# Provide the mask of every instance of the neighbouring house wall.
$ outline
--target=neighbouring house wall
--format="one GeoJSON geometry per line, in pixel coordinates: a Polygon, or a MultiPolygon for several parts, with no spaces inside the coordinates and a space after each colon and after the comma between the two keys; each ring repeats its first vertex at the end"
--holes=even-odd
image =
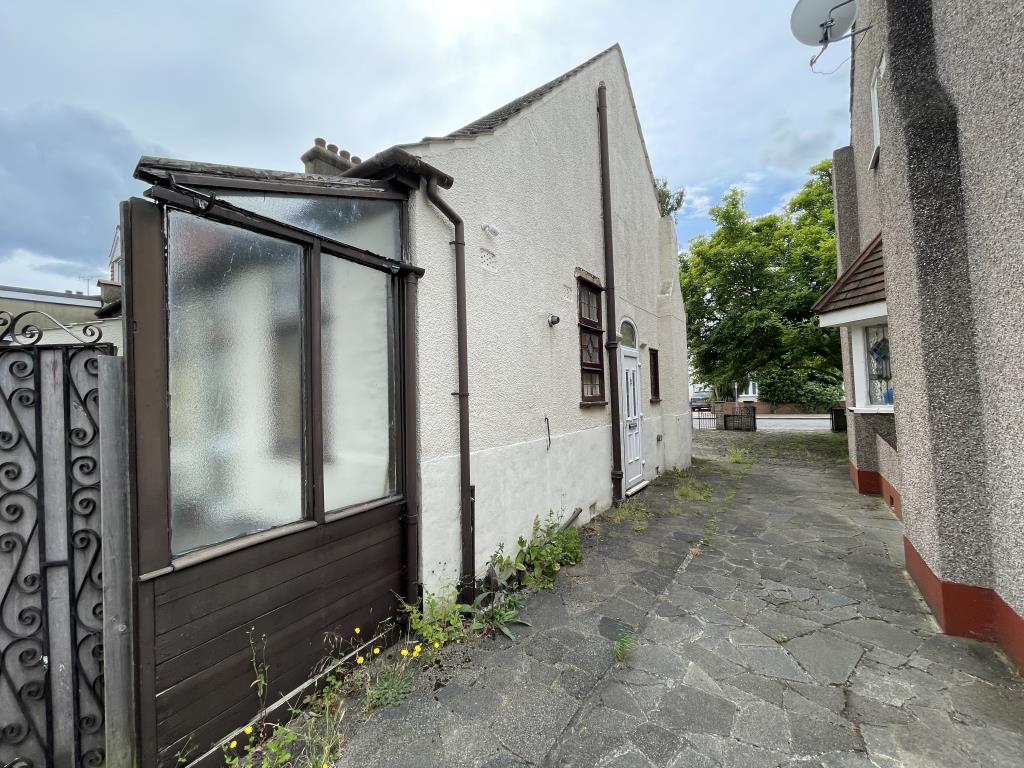
{"type": "Polygon", "coordinates": [[[984,494],[991,532],[990,585],[1019,615],[1024,615],[1024,487],[1020,446],[1024,443],[1024,340],[1020,328],[1020,313],[1024,303],[1024,200],[1019,188],[1024,174],[1024,59],[1024,12],[1019,3],[941,1],[933,6],[938,77],[955,106],[959,131],[960,171],[964,200],[965,247],[973,311],[972,339],[976,345],[980,420],[971,426],[975,434],[983,436],[984,494]]]}
{"type": "MultiPolygon", "coordinates": [[[[1024,226],[1024,200],[1016,193],[1024,168],[1024,135],[1020,130],[1024,89],[1024,60],[992,53],[992,39],[1000,40],[1000,50],[1018,50],[1024,42],[1020,8],[1012,4],[934,0],[872,0],[862,3],[858,26],[873,25],[856,48],[852,81],[852,163],[837,152],[837,173],[850,168],[857,178],[856,212],[861,243],[882,230],[895,391],[895,436],[871,441],[880,474],[896,474],[904,519],[909,569],[947,631],[995,640],[1024,666],[1024,488],[1019,447],[1024,437],[1024,417],[1017,401],[1024,390],[1024,343],[1019,332],[1019,308],[1024,305],[1024,247],[1018,234],[1024,226]],[[881,152],[877,170],[867,167],[874,147],[871,124],[870,80],[883,47],[888,68],[879,88],[881,152]]],[[[836,181],[837,221],[852,213],[849,183],[836,181]]],[[[855,461],[866,461],[861,419],[855,419],[850,452],[855,461]]],[[[838,236],[841,264],[852,237],[838,236]]]]}
{"type": "MultiPolygon", "coordinates": [[[[476,489],[476,565],[480,573],[500,543],[510,550],[538,516],[566,517],[580,506],[583,520],[611,505],[610,406],[581,407],[576,270],[578,266],[606,281],[604,273],[596,92],[601,80],[608,86],[609,121],[618,321],[628,317],[636,323],[641,347],[646,477],[689,462],[689,419],[684,311],[677,273],[677,248],[672,225],[661,219],[620,53],[616,48],[489,135],[416,145],[409,150],[455,177],[454,187],[442,194],[465,220],[472,479],[476,489]],[[649,348],[659,350],[661,403],[650,403],[649,348]],[[482,231],[483,223],[497,227],[497,237],[482,231]],[[550,314],[560,315],[561,323],[548,327],[550,314]],[[551,441],[549,448],[545,417],[550,425],[551,441]]],[[[460,561],[457,414],[455,296],[451,225],[419,193],[410,207],[411,257],[427,271],[419,284],[418,309],[422,507],[422,580],[429,591],[455,581],[460,561]]]]}

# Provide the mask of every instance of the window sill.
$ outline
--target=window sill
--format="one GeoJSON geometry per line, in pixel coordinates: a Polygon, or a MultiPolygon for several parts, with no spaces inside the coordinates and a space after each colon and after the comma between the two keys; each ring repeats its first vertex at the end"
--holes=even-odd
{"type": "Polygon", "coordinates": [[[661,402],[661,398],[659,397],[654,397],[650,398],[650,403],[655,404],[657,404],[661,402]]]}
{"type": "Polygon", "coordinates": [[[894,414],[894,406],[890,405],[881,405],[877,406],[852,406],[847,409],[849,412],[867,414],[894,414]]]}
{"type": "Polygon", "coordinates": [[[602,407],[607,405],[609,403],[605,400],[600,401],[580,401],[580,408],[598,407],[602,407]]]}

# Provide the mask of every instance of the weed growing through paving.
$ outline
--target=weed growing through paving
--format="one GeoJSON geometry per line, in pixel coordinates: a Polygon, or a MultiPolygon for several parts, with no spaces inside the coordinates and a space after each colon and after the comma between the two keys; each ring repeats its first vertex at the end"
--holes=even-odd
{"type": "Polygon", "coordinates": [[[627,630],[619,635],[614,644],[614,652],[617,663],[624,663],[629,654],[636,645],[636,637],[631,631],[627,630]]]}
{"type": "Polygon", "coordinates": [[[423,608],[413,604],[401,603],[401,609],[409,616],[410,628],[420,639],[429,645],[436,643],[443,644],[461,639],[466,635],[463,620],[455,589],[439,593],[425,593],[423,599],[423,608]]]}
{"type": "Polygon", "coordinates": [[[504,555],[504,545],[499,545],[498,551],[492,556],[491,567],[499,582],[516,579],[521,580],[524,585],[547,589],[553,587],[556,577],[562,566],[579,563],[582,558],[579,530],[573,526],[562,528],[551,513],[546,523],[542,524],[539,517],[535,518],[530,539],[523,537],[518,538],[518,549],[515,556],[504,555]]]}
{"type": "Polygon", "coordinates": [[[709,483],[695,477],[686,470],[675,470],[673,474],[677,481],[674,493],[675,498],[681,501],[710,501],[712,497],[712,489],[709,483]]]}
{"type": "Polygon", "coordinates": [[[524,604],[524,597],[520,593],[503,589],[491,591],[481,591],[471,604],[461,604],[459,608],[469,621],[469,630],[473,632],[481,632],[493,634],[497,630],[513,641],[517,639],[509,624],[531,625],[518,615],[524,604]]]}
{"type": "Polygon", "coordinates": [[[730,463],[739,464],[753,464],[756,460],[747,449],[734,446],[728,446],[726,450],[727,454],[727,459],[730,463]]]}
{"type": "Polygon", "coordinates": [[[617,524],[629,522],[635,532],[640,533],[646,531],[649,525],[649,520],[652,515],[643,501],[637,497],[633,496],[622,501],[618,506],[613,508],[610,513],[610,519],[617,524]]]}

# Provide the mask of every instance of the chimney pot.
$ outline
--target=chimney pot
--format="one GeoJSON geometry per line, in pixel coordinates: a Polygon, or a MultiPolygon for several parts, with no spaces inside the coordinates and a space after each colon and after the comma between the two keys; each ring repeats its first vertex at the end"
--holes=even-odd
{"type": "Polygon", "coordinates": [[[353,165],[358,164],[362,162],[361,158],[357,156],[352,156],[351,160],[353,164],[353,165]]]}
{"type": "Polygon", "coordinates": [[[346,149],[342,149],[340,152],[340,157],[347,160],[351,157],[350,152],[346,149]]]}
{"type": "Polygon", "coordinates": [[[338,150],[338,149],[337,145],[331,143],[327,145],[326,149],[333,154],[337,154],[338,150]]]}
{"type": "Polygon", "coordinates": [[[326,139],[318,137],[314,139],[315,146],[323,148],[326,147],[326,139]]]}

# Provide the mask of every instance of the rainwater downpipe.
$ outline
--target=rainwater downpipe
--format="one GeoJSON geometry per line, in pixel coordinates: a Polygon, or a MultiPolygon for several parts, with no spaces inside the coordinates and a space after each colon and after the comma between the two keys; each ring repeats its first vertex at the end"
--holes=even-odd
{"type": "Polygon", "coordinates": [[[452,393],[458,397],[459,417],[460,514],[461,542],[460,595],[471,598],[475,585],[475,544],[473,495],[470,472],[470,455],[468,385],[468,358],[464,224],[462,219],[439,194],[436,177],[430,177],[427,186],[427,198],[454,226],[455,235],[452,243],[455,249],[456,311],[458,358],[458,392],[452,393]]]}
{"type": "Polygon", "coordinates": [[[612,503],[617,505],[623,500],[623,485],[621,415],[618,349],[619,348],[615,310],[616,304],[614,269],[613,230],[608,128],[606,86],[602,80],[598,89],[599,140],[600,148],[604,260],[606,287],[605,293],[608,340],[605,345],[607,352],[609,368],[609,381],[612,433],[612,503]]]}

